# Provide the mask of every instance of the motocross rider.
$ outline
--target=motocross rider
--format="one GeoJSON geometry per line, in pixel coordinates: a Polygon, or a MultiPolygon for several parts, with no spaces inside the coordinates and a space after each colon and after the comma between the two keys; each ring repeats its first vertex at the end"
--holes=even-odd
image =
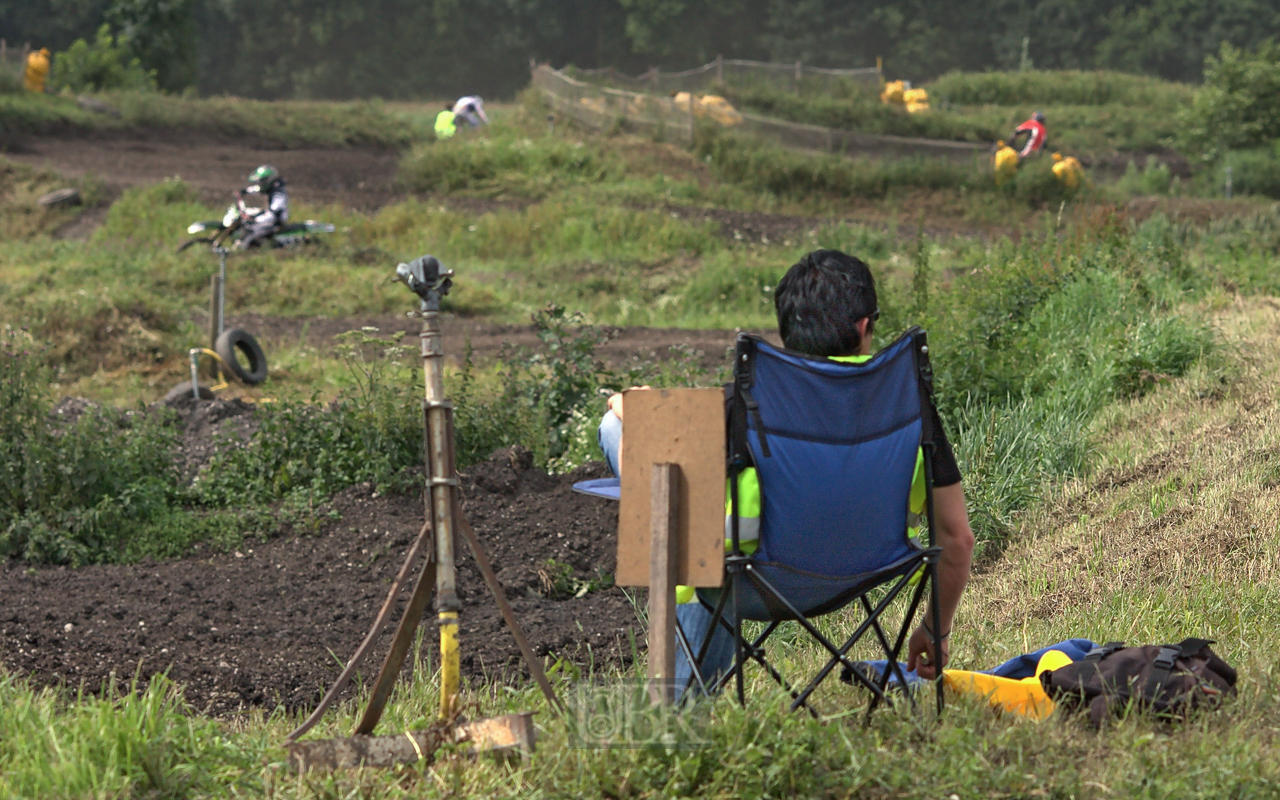
{"type": "Polygon", "coordinates": [[[245,249],[271,235],[279,226],[288,222],[288,197],[286,183],[274,167],[267,165],[261,165],[249,177],[249,185],[242,192],[253,194],[262,194],[266,199],[266,208],[252,217],[246,224],[245,233],[236,244],[237,249],[245,249]]]}
{"type": "Polygon", "coordinates": [[[1018,138],[1023,135],[1027,137],[1024,145],[1018,153],[1020,160],[1038,152],[1044,147],[1047,137],[1046,119],[1043,113],[1037,111],[1032,114],[1030,118],[1017,127],[1008,141],[1010,145],[1016,148],[1018,138]]]}

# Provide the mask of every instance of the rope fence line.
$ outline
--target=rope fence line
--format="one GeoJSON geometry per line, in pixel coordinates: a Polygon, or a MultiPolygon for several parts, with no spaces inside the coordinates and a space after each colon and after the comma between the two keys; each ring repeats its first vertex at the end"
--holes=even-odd
{"type": "Polygon", "coordinates": [[[833,69],[808,66],[798,61],[792,64],[735,59],[728,59],[718,56],[716,60],[700,67],[678,72],[663,72],[655,67],[639,76],[630,76],[611,67],[574,70],[577,75],[599,78],[636,89],[665,94],[674,91],[697,91],[713,84],[729,81],[754,80],[780,85],[791,90],[798,90],[806,77],[820,78],[825,82],[851,80],[879,85],[882,81],[882,73],[879,67],[853,69],[833,69]]]}
{"type": "MultiPolygon", "coordinates": [[[[532,65],[532,85],[541,92],[555,112],[594,130],[622,129],[689,144],[693,143],[698,117],[691,97],[686,105],[669,97],[610,88],[575,79],[547,65],[532,65]]],[[[771,139],[790,149],[858,156],[890,156],[923,155],[948,158],[969,159],[987,150],[987,145],[965,142],[862,133],[847,130],[786,121],[740,112],[742,121],[730,127],[771,139]]]]}

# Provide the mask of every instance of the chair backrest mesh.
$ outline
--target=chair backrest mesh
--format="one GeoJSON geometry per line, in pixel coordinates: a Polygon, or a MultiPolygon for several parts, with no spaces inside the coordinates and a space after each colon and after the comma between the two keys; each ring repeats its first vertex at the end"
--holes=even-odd
{"type": "Polygon", "coordinates": [[[862,364],[849,364],[802,356],[755,339],[750,392],[764,427],[769,455],[764,455],[756,420],[752,414],[748,441],[760,479],[763,499],[759,559],[835,578],[859,575],[885,567],[913,552],[906,537],[908,498],[922,432],[921,392],[912,337],[909,333],[862,364]]]}

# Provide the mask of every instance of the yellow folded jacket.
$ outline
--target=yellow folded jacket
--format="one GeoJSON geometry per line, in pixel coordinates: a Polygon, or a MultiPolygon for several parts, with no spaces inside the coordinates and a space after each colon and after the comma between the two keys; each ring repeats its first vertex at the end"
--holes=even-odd
{"type": "Polygon", "coordinates": [[[1004,678],[984,673],[961,670],[944,670],[944,682],[947,688],[958,693],[975,694],[986,698],[993,707],[1016,713],[1037,721],[1047,718],[1054,710],[1054,703],[1043,690],[1039,677],[1042,672],[1051,671],[1072,663],[1072,659],[1062,651],[1048,650],[1038,661],[1035,676],[1019,680],[1004,678]]]}

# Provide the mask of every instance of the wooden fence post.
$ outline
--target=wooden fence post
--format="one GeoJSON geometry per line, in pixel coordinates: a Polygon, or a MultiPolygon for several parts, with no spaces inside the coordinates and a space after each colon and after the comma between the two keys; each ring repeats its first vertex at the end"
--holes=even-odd
{"type": "Polygon", "coordinates": [[[679,465],[670,463],[654,463],[651,472],[650,567],[648,610],[648,693],[652,704],[671,705],[674,701],[676,602],[676,588],[678,560],[679,465]]]}

